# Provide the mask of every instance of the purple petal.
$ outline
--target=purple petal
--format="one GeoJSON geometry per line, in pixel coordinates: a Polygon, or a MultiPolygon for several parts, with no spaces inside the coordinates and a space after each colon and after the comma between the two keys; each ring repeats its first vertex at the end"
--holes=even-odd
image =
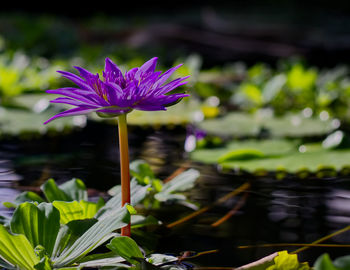
{"type": "Polygon", "coordinates": [[[77,108],[70,109],[63,112],[59,113],[47,120],[47,121],[43,123],[46,124],[50,122],[55,119],[63,117],[79,115],[83,115],[88,114],[97,110],[96,108],[81,107],[77,107],[77,108]]]}
{"type": "Polygon", "coordinates": [[[155,97],[143,100],[145,101],[139,104],[145,103],[143,104],[157,104],[166,105],[174,102],[181,98],[189,96],[188,94],[182,94],[178,93],[178,94],[169,95],[165,95],[160,97],[155,97]]]}
{"type": "Polygon", "coordinates": [[[158,58],[156,57],[154,57],[143,64],[136,73],[135,75],[135,79],[140,80],[145,74],[152,73],[156,70],[155,69],[157,62],[158,58]]]}
{"type": "Polygon", "coordinates": [[[62,74],[62,76],[70,80],[83,90],[92,90],[91,86],[90,85],[86,83],[87,82],[78,76],[72,73],[63,71],[56,71],[61,74],[62,74]]]}
{"type": "Polygon", "coordinates": [[[179,65],[170,69],[162,74],[159,78],[155,84],[155,87],[158,87],[165,83],[176,70],[184,64],[179,64],[179,65]]]}
{"type": "MultiPolygon", "coordinates": [[[[110,104],[111,105],[115,105],[121,107],[125,107],[125,102],[123,102],[123,98],[124,92],[119,85],[112,83],[105,83],[105,87],[107,91],[107,97],[110,104]]],[[[127,105],[126,107],[128,107],[127,105]]]]}
{"type": "Polygon", "coordinates": [[[154,72],[155,70],[156,65],[157,63],[158,57],[153,57],[153,58],[144,63],[140,68],[140,71],[144,72],[142,73],[154,72]]]}
{"type": "Polygon", "coordinates": [[[110,60],[112,59],[106,58],[105,63],[105,67],[104,71],[107,72],[115,72],[117,76],[121,75],[122,77],[122,73],[118,66],[112,61],[110,60]]]}
{"type": "Polygon", "coordinates": [[[124,107],[129,107],[133,105],[139,98],[139,94],[138,96],[139,88],[138,83],[135,79],[134,81],[130,82],[127,87],[123,90],[123,96],[122,100],[124,104],[124,107]]]}
{"type": "Polygon", "coordinates": [[[125,78],[127,81],[131,81],[134,80],[135,76],[136,72],[137,74],[138,68],[133,68],[131,69],[125,73],[125,78]]]}
{"type": "Polygon", "coordinates": [[[103,76],[104,76],[106,82],[110,82],[122,84],[124,82],[124,78],[122,73],[118,66],[108,58],[106,58],[105,63],[105,68],[103,72],[103,76]]]}
{"type": "Polygon", "coordinates": [[[142,97],[143,96],[144,96],[148,93],[152,93],[152,89],[154,88],[154,84],[156,81],[158,77],[161,73],[162,72],[154,72],[156,73],[151,73],[149,76],[142,80],[142,81],[139,85],[139,91],[138,95],[142,97]]]}
{"type": "Polygon", "coordinates": [[[158,57],[154,57],[146,62],[139,68],[134,68],[126,72],[124,76],[118,66],[108,58],[105,59],[105,67],[102,74],[103,78],[100,79],[99,74],[94,74],[84,68],[78,67],[74,68],[79,72],[79,76],[69,72],[57,71],[64,77],[76,84],[78,88],[70,87],[53,90],[48,90],[45,92],[61,95],[64,97],[59,97],[51,101],[53,103],[60,103],[72,105],[77,107],[60,113],[47,120],[45,124],[57,118],[66,116],[86,114],[95,111],[102,114],[113,115],[117,115],[130,112],[132,109],[136,109],[149,111],[166,110],[166,106],[172,105],[180,99],[190,95],[179,93],[175,93],[171,95],[165,95],[178,87],[188,83],[184,81],[190,76],[176,79],[167,83],[168,80],[171,76],[182,64],[171,68],[162,74],[162,72],[155,72],[158,57]]]}
{"type": "Polygon", "coordinates": [[[172,81],[162,87],[158,88],[156,92],[155,90],[153,94],[158,96],[159,95],[165,94],[173,90],[178,87],[187,83],[183,81],[190,77],[191,76],[187,76],[185,77],[179,78],[172,81]]]}
{"type": "Polygon", "coordinates": [[[80,76],[81,76],[87,80],[85,81],[88,81],[90,77],[95,76],[94,74],[87,70],[83,68],[76,66],[73,67],[78,70],[80,74],[80,76]]]}
{"type": "Polygon", "coordinates": [[[48,90],[45,92],[53,94],[57,94],[69,97],[80,101],[85,102],[92,105],[99,105],[98,99],[95,98],[99,97],[94,93],[91,93],[80,89],[72,88],[62,88],[53,90],[48,90]]]}
{"type": "Polygon", "coordinates": [[[85,106],[93,107],[97,108],[101,106],[90,104],[92,103],[88,103],[81,101],[69,98],[59,97],[55,99],[50,101],[52,103],[59,103],[72,105],[77,106],[85,106]]]}

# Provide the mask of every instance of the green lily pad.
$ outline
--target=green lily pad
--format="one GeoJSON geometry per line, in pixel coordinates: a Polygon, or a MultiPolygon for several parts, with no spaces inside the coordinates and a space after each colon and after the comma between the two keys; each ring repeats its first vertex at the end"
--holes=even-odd
{"type": "MultiPolygon", "coordinates": [[[[170,126],[184,125],[190,123],[195,119],[196,115],[201,114],[200,107],[199,103],[195,101],[191,100],[183,100],[174,106],[168,107],[166,111],[143,111],[135,110],[128,114],[127,119],[129,125],[140,126],[153,126],[155,127],[172,125],[170,126]]],[[[100,118],[95,114],[91,114],[88,118],[97,121],[104,121],[108,123],[115,123],[117,120],[117,118],[100,118]]]]}
{"type": "Polygon", "coordinates": [[[198,128],[205,130],[208,134],[226,137],[242,137],[247,136],[251,137],[259,135],[263,131],[267,132],[272,137],[282,137],[297,138],[304,137],[319,136],[327,134],[339,127],[339,121],[335,119],[322,120],[315,117],[311,118],[305,117],[299,114],[289,114],[284,116],[278,117],[265,113],[258,113],[252,114],[237,112],[231,112],[220,118],[208,119],[198,124],[198,128]]]}
{"type": "MultiPolygon", "coordinates": [[[[44,93],[40,94],[28,94],[17,96],[12,99],[13,106],[24,109],[25,110],[1,108],[0,113],[0,135],[3,134],[17,135],[21,133],[34,133],[41,134],[46,133],[48,129],[59,131],[65,129],[85,125],[86,120],[86,116],[79,116],[60,118],[46,125],[41,124],[60,111],[71,108],[72,106],[61,104],[56,104],[52,105],[49,101],[54,99],[59,96],[44,93]],[[13,120],[11,116],[13,114],[13,120]]],[[[200,114],[202,114],[199,102],[185,97],[183,100],[174,106],[168,107],[166,111],[143,111],[135,110],[128,114],[128,124],[139,126],[151,126],[155,127],[164,126],[171,126],[184,125],[192,122],[200,114]]],[[[104,118],[98,117],[94,112],[87,116],[89,120],[96,121],[102,121],[115,124],[118,117],[110,118],[104,118]]]]}
{"type": "Polygon", "coordinates": [[[15,106],[25,108],[29,110],[36,111],[42,111],[47,108],[50,104],[50,100],[54,99],[55,98],[59,96],[57,95],[47,94],[44,92],[40,93],[25,94],[19,95],[12,98],[11,99],[11,103],[15,106]]]}
{"type": "Polygon", "coordinates": [[[63,118],[58,119],[45,125],[43,123],[58,112],[52,109],[49,109],[39,113],[36,113],[32,111],[16,109],[12,109],[0,107],[0,137],[8,137],[17,136],[21,138],[28,138],[28,139],[44,135],[48,133],[58,133],[70,131],[76,128],[80,128],[84,126],[86,122],[86,116],[78,116],[63,118]]]}
{"type": "MultiPolygon", "coordinates": [[[[264,155],[262,156],[269,157],[276,156],[294,152],[298,144],[298,141],[291,141],[282,139],[276,140],[257,140],[233,141],[229,143],[224,147],[204,149],[197,149],[190,154],[192,159],[206,163],[218,163],[220,159],[233,151],[244,151],[247,149],[258,151],[264,155]]],[[[237,156],[235,161],[242,161],[237,156]]]]}
{"type": "Polygon", "coordinates": [[[294,141],[279,139],[281,140],[255,140],[233,141],[224,147],[208,149],[198,149],[189,154],[192,160],[208,164],[220,164],[223,168],[247,171],[253,173],[261,170],[275,172],[281,170],[292,173],[297,173],[304,170],[311,172],[316,172],[323,168],[331,168],[338,171],[350,166],[350,149],[327,149],[323,147],[321,143],[317,143],[300,145],[298,141],[294,141]],[[239,150],[243,153],[247,149],[254,149],[257,154],[252,158],[247,159],[245,155],[237,155],[232,159],[223,157],[228,157],[239,150]]]}
{"type": "Polygon", "coordinates": [[[264,157],[265,155],[264,153],[258,150],[254,149],[239,149],[237,150],[233,150],[227,153],[226,153],[220,157],[219,156],[218,162],[220,163],[233,160],[246,160],[260,158],[264,157]]]}

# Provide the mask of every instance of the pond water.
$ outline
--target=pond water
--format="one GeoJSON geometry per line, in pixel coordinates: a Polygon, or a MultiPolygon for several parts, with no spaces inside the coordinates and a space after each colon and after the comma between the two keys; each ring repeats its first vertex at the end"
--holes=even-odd
{"type": "MultiPolygon", "coordinates": [[[[239,245],[249,245],[273,243],[310,243],[337,230],[344,228],[350,223],[350,177],[346,176],[319,179],[315,177],[304,179],[289,176],[282,180],[277,180],[274,175],[259,177],[248,175],[241,175],[231,172],[222,172],[215,167],[189,162],[183,149],[186,136],[186,129],[182,127],[154,129],[150,128],[130,127],[130,160],[142,158],[150,163],[159,177],[164,179],[177,169],[185,164],[200,171],[201,175],[195,188],[188,192],[189,199],[203,206],[209,205],[246,182],[252,186],[246,193],[229,199],[220,205],[216,205],[204,213],[188,221],[170,229],[164,226],[157,232],[160,236],[155,250],[159,252],[178,254],[189,249],[198,252],[217,249],[216,253],[204,255],[193,261],[196,265],[207,266],[240,266],[279,250],[285,249],[292,251],[299,247],[278,247],[238,249],[239,245]],[[236,214],[217,227],[211,225],[235,207],[238,202],[243,202],[236,214]]],[[[111,125],[91,122],[84,129],[62,136],[46,136],[40,139],[26,141],[15,139],[11,139],[0,142],[0,201],[11,201],[23,190],[36,189],[46,180],[51,177],[58,182],[63,182],[74,177],[84,180],[91,196],[99,196],[111,187],[119,183],[119,161],[117,143],[117,128],[111,125]]],[[[168,224],[194,211],[187,207],[166,205],[152,214],[168,224]]],[[[311,248],[300,253],[299,260],[313,262],[322,252],[328,252],[332,258],[348,254],[347,248],[311,248]]],[[[347,244],[350,239],[350,232],[346,232],[326,241],[332,244],[347,244]]],[[[6,208],[0,205],[0,215],[10,215],[6,208]]]]}

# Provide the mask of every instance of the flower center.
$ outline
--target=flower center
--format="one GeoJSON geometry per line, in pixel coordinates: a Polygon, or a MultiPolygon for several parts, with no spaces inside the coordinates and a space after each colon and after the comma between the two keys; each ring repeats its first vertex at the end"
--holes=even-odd
{"type": "Polygon", "coordinates": [[[96,76],[94,80],[92,82],[92,86],[96,93],[98,95],[108,102],[108,99],[107,92],[104,88],[101,81],[100,80],[98,76],[96,76]]]}

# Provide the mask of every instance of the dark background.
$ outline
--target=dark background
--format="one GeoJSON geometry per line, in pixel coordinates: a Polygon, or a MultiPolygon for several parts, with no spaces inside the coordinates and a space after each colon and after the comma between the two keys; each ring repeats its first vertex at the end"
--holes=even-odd
{"type": "Polygon", "coordinates": [[[281,1],[273,0],[265,1],[249,0],[245,1],[151,1],[73,2],[63,1],[50,3],[45,5],[21,4],[17,6],[1,6],[0,17],[12,14],[37,17],[42,15],[51,16],[59,20],[65,20],[78,25],[95,17],[114,20],[123,21],[125,25],[116,32],[105,30],[93,31],[89,37],[85,36],[78,37],[82,39],[87,38],[86,42],[117,41],[142,51],[150,50],[150,48],[161,47],[171,53],[175,50],[187,53],[197,53],[204,57],[204,66],[212,66],[234,61],[244,61],[251,64],[261,61],[273,63],[282,58],[300,56],[304,58],[311,64],[330,67],[342,63],[347,64],[350,60],[350,2],[343,0],[331,1],[281,1]]]}

